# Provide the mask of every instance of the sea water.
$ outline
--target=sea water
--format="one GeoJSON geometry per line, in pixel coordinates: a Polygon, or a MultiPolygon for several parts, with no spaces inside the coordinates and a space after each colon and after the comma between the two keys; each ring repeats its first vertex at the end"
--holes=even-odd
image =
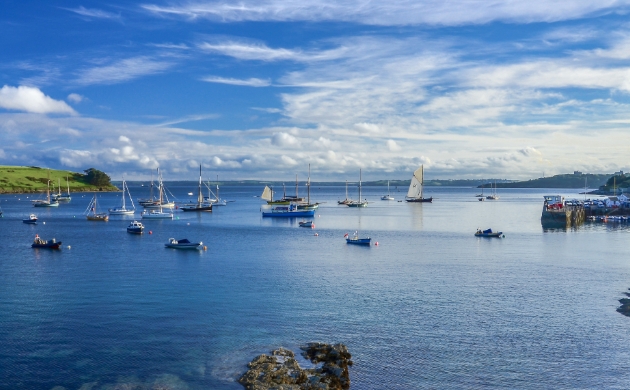
{"type": "MultiPolygon", "coordinates": [[[[86,221],[84,212],[93,194],[73,194],[72,201],[57,208],[32,208],[29,195],[2,195],[0,202],[4,214],[0,224],[0,389],[50,389],[58,385],[70,389],[104,389],[160,385],[175,389],[241,389],[237,381],[251,359],[280,346],[295,350],[305,342],[345,343],[352,354],[351,381],[354,389],[476,389],[480,388],[557,389],[630,389],[630,319],[614,311],[630,285],[630,223],[588,223],[573,229],[544,229],[540,224],[543,196],[556,194],[583,199],[575,190],[499,190],[500,200],[479,202],[474,188],[425,188],[425,196],[434,196],[434,203],[412,204],[402,202],[406,189],[390,188],[395,201],[380,201],[387,187],[363,187],[363,195],[370,202],[367,208],[349,208],[336,203],[345,197],[345,187],[312,187],[311,200],[323,202],[313,218],[315,229],[299,228],[299,219],[261,218],[261,187],[222,187],[221,196],[233,202],[210,213],[175,213],[175,220],[142,220],[146,227],[144,235],[127,234],[126,226],[140,215],[113,217],[107,222],[86,221]],[[207,250],[181,251],[163,247],[170,237],[203,242],[207,250]],[[34,235],[63,242],[61,251],[30,248],[34,235]],[[356,232],[379,244],[366,247],[347,245],[343,234],[356,232]],[[475,238],[476,228],[504,231],[504,239],[475,238]],[[40,217],[37,226],[21,223],[31,212],[40,217]]],[[[98,204],[104,209],[120,205],[120,193],[98,193],[98,204]]],[[[178,201],[188,201],[196,183],[169,188],[178,201]]],[[[134,198],[148,196],[148,187],[131,186],[134,198]]],[[[355,187],[348,196],[357,198],[355,187]]]]}

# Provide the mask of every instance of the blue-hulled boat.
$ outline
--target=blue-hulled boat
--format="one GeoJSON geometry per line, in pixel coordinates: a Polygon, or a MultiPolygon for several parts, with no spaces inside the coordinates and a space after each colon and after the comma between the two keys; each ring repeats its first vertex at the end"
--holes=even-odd
{"type": "Polygon", "coordinates": [[[142,234],[144,229],[144,225],[140,222],[133,220],[135,221],[131,222],[127,228],[127,232],[129,233],[136,234],[142,234]]]}
{"type": "Polygon", "coordinates": [[[52,240],[45,240],[41,239],[37,234],[31,246],[33,248],[59,249],[62,243],[60,240],[58,243],[54,237],[52,240]]]}
{"type": "Polygon", "coordinates": [[[371,245],[371,239],[370,237],[364,238],[359,238],[358,233],[359,232],[355,232],[355,233],[351,238],[346,232],[345,236],[347,244],[362,245],[368,246],[371,245]]]}
{"type": "Polygon", "coordinates": [[[313,217],[315,213],[315,210],[304,210],[298,209],[298,205],[296,203],[292,203],[288,205],[281,205],[273,206],[271,209],[262,211],[262,217],[281,217],[285,218],[296,217],[313,217]]]}
{"type": "Polygon", "coordinates": [[[23,219],[23,223],[30,224],[36,224],[38,219],[36,215],[34,214],[30,214],[29,218],[25,219],[23,219]]]}
{"type": "Polygon", "coordinates": [[[502,232],[493,232],[492,229],[488,229],[484,230],[478,229],[476,233],[475,232],[475,236],[480,237],[489,237],[500,238],[505,237],[502,232]]]}
{"type": "Polygon", "coordinates": [[[202,242],[194,243],[191,242],[187,239],[183,239],[177,240],[173,238],[169,238],[169,242],[165,244],[165,247],[169,248],[180,249],[201,249],[203,244],[202,242]]]}

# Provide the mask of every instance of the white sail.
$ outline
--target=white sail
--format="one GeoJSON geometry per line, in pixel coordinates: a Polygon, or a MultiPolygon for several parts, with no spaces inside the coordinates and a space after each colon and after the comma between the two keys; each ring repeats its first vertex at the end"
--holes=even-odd
{"type": "Polygon", "coordinates": [[[266,201],[272,201],[272,194],[271,189],[267,186],[266,185],[260,198],[266,201]]]}
{"type": "Polygon", "coordinates": [[[407,199],[408,198],[418,199],[422,197],[423,170],[423,169],[423,166],[422,166],[416,170],[413,175],[411,181],[407,195],[407,199]]]}

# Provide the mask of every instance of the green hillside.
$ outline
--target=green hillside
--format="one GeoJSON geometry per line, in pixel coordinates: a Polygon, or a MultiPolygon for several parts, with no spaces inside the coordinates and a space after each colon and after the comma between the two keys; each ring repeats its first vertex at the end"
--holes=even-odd
{"type": "Polygon", "coordinates": [[[51,191],[56,190],[60,182],[63,193],[67,190],[66,179],[68,183],[71,192],[102,191],[115,191],[119,189],[112,185],[109,176],[98,170],[91,168],[81,173],[62,170],[58,170],[36,167],[8,166],[0,166],[0,193],[22,193],[45,192],[47,188],[48,181],[50,180],[50,187],[51,191]]]}

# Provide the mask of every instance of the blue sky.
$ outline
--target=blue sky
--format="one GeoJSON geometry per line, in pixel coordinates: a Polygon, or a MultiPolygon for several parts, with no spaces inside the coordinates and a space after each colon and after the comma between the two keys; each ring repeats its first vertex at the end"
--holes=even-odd
{"type": "Polygon", "coordinates": [[[403,0],[392,2],[359,0],[131,1],[4,1],[0,22],[0,164],[42,166],[79,171],[95,166],[114,177],[145,178],[159,165],[166,180],[194,179],[200,163],[209,177],[232,179],[290,180],[297,173],[304,177],[310,162],[314,181],[353,179],[362,167],[364,179],[406,179],[422,163],[428,178],[500,178],[526,179],[576,170],[601,174],[628,168],[630,109],[630,1],[571,1],[403,0]]]}

